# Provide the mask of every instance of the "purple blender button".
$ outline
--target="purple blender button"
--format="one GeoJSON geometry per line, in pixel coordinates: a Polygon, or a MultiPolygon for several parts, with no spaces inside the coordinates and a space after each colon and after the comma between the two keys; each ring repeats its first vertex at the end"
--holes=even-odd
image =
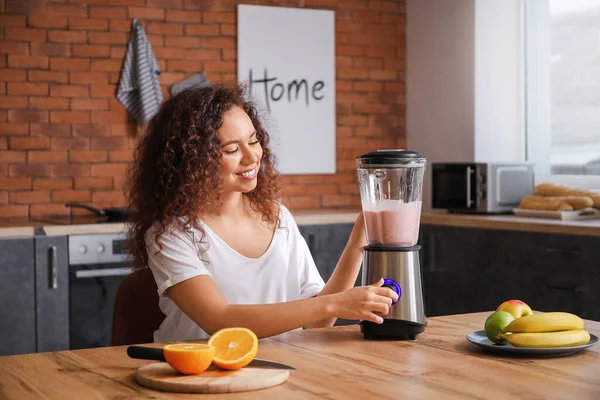
{"type": "MultiPolygon", "coordinates": [[[[387,287],[391,289],[397,293],[398,295],[398,301],[399,301],[402,295],[402,291],[400,285],[395,281],[393,279],[385,278],[382,287],[387,287]]],[[[396,304],[398,302],[397,301],[392,303],[392,305],[396,304]]]]}

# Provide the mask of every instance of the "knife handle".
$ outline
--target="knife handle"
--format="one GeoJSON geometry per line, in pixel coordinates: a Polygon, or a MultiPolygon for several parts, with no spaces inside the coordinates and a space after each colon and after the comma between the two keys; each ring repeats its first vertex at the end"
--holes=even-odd
{"type": "Polygon", "coordinates": [[[162,348],[155,348],[140,346],[129,346],[127,349],[127,355],[131,358],[138,359],[142,359],[162,361],[166,361],[164,356],[164,352],[162,348]]]}

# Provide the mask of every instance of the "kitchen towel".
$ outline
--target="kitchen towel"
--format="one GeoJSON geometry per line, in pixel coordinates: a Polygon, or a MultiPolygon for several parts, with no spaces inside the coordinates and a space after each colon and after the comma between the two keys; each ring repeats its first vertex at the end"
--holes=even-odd
{"type": "Polygon", "coordinates": [[[127,110],[135,119],[139,125],[144,125],[157,113],[163,98],[159,80],[160,70],[156,59],[143,28],[137,19],[134,19],[131,35],[120,79],[117,97],[127,110]]]}

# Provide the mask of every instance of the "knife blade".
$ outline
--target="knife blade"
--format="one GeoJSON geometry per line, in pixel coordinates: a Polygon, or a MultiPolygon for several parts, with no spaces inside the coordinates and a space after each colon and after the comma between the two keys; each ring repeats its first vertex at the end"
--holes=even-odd
{"type": "MultiPolygon", "coordinates": [[[[130,358],[139,359],[153,360],[166,362],[163,349],[143,346],[132,345],[127,347],[127,354],[130,358]]],[[[295,370],[295,368],[285,364],[272,361],[254,358],[247,366],[257,368],[271,368],[278,369],[295,370]]]]}

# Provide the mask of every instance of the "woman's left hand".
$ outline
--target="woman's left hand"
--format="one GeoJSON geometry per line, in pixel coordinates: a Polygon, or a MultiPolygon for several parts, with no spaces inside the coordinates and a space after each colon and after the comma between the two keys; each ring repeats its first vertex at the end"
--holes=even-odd
{"type": "Polygon", "coordinates": [[[367,246],[366,234],[364,220],[363,212],[361,211],[358,216],[356,220],[348,242],[348,245],[352,246],[353,248],[362,252],[363,247],[367,246]]]}

